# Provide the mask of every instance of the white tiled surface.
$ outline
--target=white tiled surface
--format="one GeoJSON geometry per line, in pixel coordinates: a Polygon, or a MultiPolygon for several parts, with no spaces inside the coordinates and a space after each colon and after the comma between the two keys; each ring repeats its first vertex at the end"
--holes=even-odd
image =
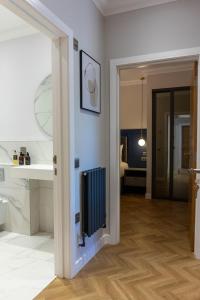
{"type": "Polygon", "coordinates": [[[41,141],[27,142],[23,141],[19,142],[20,141],[6,142],[0,141],[0,163],[11,163],[12,161],[12,157],[14,149],[15,150],[19,151],[21,146],[25,146],[31,157],[31,163],[34,164],[52,164],[53,150],[53,142],[51,141],[41,141]]]}
{"type": "Polygon", "coordinates": [[[4,232],[0,232],[0,300],[31,300],[54,279],[54,263],[53,244],[53,240],[50,235],[44,234],[39,234],[32,236],[26,236],[14,233],[4,232]]]}
{"type": "Polygon", "coordinates": [[[37,164],[52,165],[53,147],[53,141],[25,142],[4,142],[0,141],[0,167],[4,167],[5,180],[0,182],[0,197],[4,198],[8,200],[8,206],[4,230],[16,232],[27,235],[40,231],[52,232],[53,224],[53,181],[49,183],[47,182],[48,187],[42,186],[41,196],[46,198],[40,199],[40,183],[36,180],[31,180],[12,178],[10,174],[13,150],[19,150],[21,146],[25,146],[30,154],[32,164],[37,164]],[[40,220],[42,220],[42,223],[40,227],[40,220]],[[48,208],[51,207],[51,210],[48,208]]]}
{"type": "Polygon", "coordinates": [[[39,221],[40,227],[40,231],[43,232],[54,232],[54,218],[53,195],[53,182],[49,181],[39,181],[40,189],[39,188],[40,193],[39,200],[40,198],[39,215],[40,219],[39,221]]]}
{"type": "Polygon", "coordinates": [[[10,177],[10,166],[4,166],[5,177],[5,181],[0,182],[0,198],[6,199],[8,200],[8,204],[6,216],[6,221],[4,226],[4,230],[16,232],[27,235],[40,231],[49,232],[53,232],[53,181],[32,180],[18,179],[14,179],[10,177]]]}

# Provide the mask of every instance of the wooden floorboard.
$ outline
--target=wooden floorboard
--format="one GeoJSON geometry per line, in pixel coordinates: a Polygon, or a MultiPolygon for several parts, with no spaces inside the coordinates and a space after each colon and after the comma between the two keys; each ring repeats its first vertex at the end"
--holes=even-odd
{"type": "Polygon", "coordinates": [[[39,300],[129,300],[155,300],[159,299],[192,300],[200,300],[200,261],[196,260],[190,250],[188,226],[187,203],[181,202],[175,202],[164,200],[156,201],[146,200],[141,196],[129,196],[122,197],[121,204],[121,243],[116,246],[107,246],[81,271],[75,279],[71,280],[67,280],[55,279],[35,300],[39,300]]]}

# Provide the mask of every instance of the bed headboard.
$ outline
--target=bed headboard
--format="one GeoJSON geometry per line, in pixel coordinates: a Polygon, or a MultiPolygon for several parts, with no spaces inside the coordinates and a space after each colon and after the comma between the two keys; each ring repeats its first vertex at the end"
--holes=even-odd
{"type": "MultiPolygon", "coordinates": [[[[143,148],[138,145],[138,141],[141,136],[141,129],[122,129],[121,132],[121,142],[124,146],[125,153],[121,156],[126,160],[123,161],[127,162],[130,168],[146,168],[147,149],[147,145],[146,144],[143,148]]],[[[147,129],[143,129],[143,136],[146,141],[147,139],[147,129]]]]}
{"type": "Polygon", "coordinates": [[[122,161],[124,162],[128,162],[128,140],[127,136],[121,136],[121,145],[123,145],[122,156],[122,161]]]}

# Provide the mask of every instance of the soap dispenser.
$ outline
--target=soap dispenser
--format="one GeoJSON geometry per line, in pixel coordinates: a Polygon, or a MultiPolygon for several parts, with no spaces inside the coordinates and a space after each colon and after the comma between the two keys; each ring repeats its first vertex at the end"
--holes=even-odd
{"type": "Polygon", "coordinates": [[[19,163],[17,152],[18,151],[14,150],[13,159],[13,163],[16,167],[19,163]]]}
{"type": "Polygon", "coordinates": [[[30,165],[31,163],[31,159],[29,153],[30,152],[27,152],[25,158],[25,163],[26,165],[30,165]]]}

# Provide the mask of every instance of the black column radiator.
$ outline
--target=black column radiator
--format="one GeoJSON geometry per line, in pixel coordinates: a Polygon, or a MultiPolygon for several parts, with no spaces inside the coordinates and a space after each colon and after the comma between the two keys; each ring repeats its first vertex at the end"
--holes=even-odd
{"type": "Polygon", "coordinates": [[[97,168],[90,170],[84,171],[82,174],[82,186],[83,190],[82,201],[82,215],[81,219],[82,223],[82,233],[83,243],[79,246],[85,246],[85,236],[91,237],[98,229],[106,227],[106,168],[97,168]]]}

